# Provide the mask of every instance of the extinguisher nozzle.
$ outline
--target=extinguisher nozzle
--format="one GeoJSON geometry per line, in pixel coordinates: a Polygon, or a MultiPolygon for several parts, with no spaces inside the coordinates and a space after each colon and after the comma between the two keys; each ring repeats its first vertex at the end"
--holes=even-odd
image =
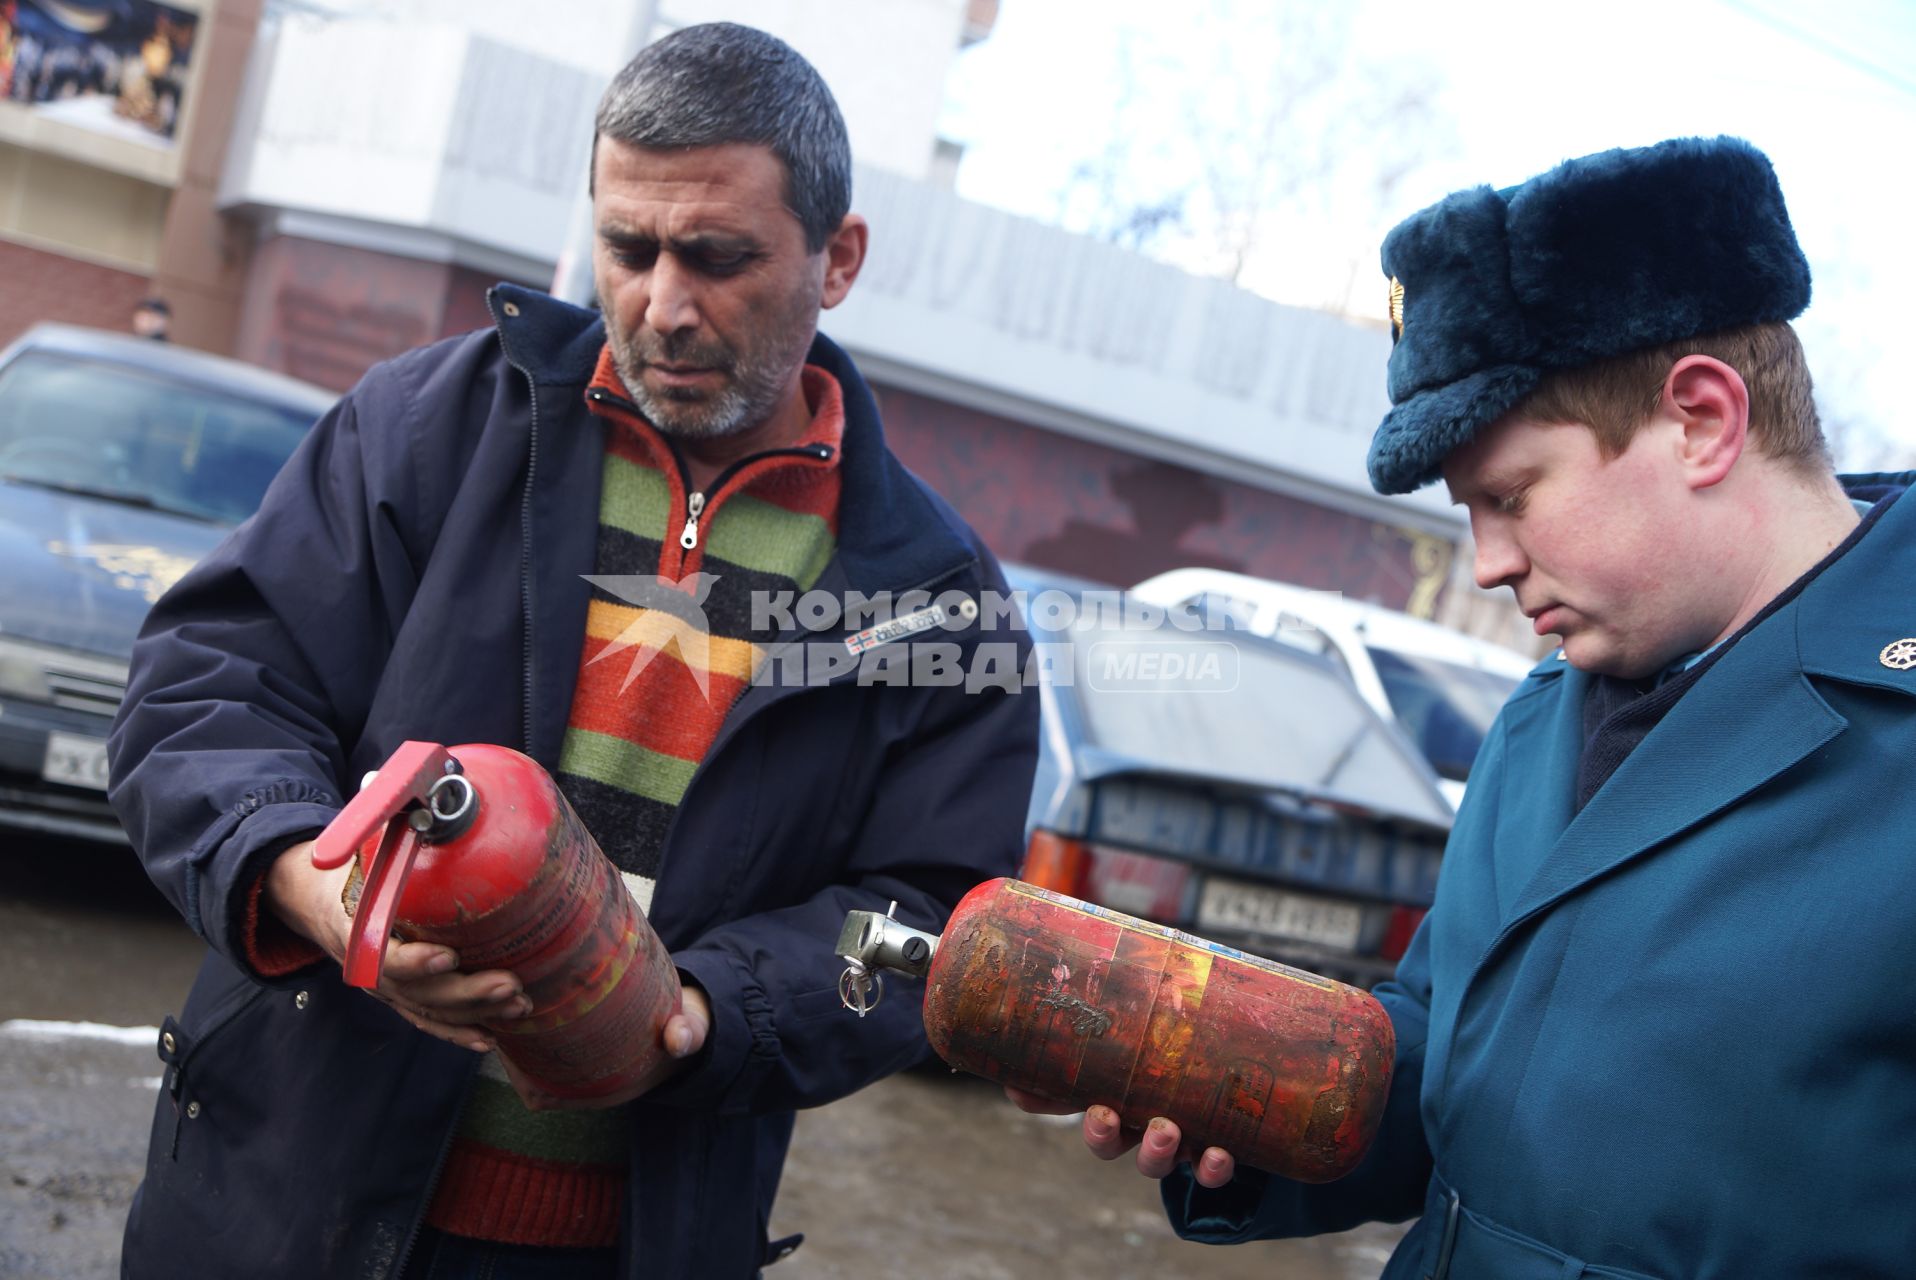
{"type": "Polygon", "coordinates": [[[889,969],[921,978],[928,972],[938,945],[937,936],[913,929],[891,917],[871,911],[851,911],[848,915],[835,952],[842,957],[855,960],[870,969],[889,969]]]}

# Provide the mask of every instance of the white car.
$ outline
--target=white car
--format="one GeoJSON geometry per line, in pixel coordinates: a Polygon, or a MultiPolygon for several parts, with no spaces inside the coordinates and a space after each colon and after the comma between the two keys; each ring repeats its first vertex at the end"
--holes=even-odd
{"type": "Polygon", "coordinates": [[[1434,775],[1412,744],[1358,694],[1334,662],[1285,645],[1192,630],[1110,588],[1042,570],[1005,566],[1042,661],[1042,730],[1021,879],[1310,971],[1368,985],[1390,977],[1432,900],[1452,813],[1434,775]]]}
{"type": "Polygon", "coordinates": [[[1131,598],[1168,609],[1190,608],[1215,625],[1224,625],[1329,658],[1344,670],[1364,700],[1397,725],[1425,755],[1453,807],[1461,802],[1470,766],[1499,708],[1536,661],[1516,651],[1392,609],[1348,600],[1337,594],[1215,569],[1189,568],[1161,573],[1129,589],[1131,598]]]}

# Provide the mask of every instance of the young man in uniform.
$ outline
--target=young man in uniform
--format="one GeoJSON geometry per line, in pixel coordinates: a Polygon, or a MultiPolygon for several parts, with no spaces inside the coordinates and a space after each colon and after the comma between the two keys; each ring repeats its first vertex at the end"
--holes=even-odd
{"type": "Polygon", "coordinates": [[[1337,1231],[1368,1220],[1418,1219],[1383,1273],[1390,1280],[1600,1276],[1714,1280],[1841,1275],[1851,1280],[1907,1275],[1916,1251],[1916,1016],[1900,980],[1916,950],[1916,787],[1916,507],[1898,500],[1911,476],[1834,476],[1791,320],[1809,303],[1810,279],[1769,162],[1746,142],[1690,138],[1576,159],[1513,189],[1460,191],[1399,225],[1382,250],[1393,298],[1392,409],[1374,438],[1369,474],[1379,492],[1406,492],[1440,478],[1471,519],[1479,584],[1509,587],[1538,630],[1563,640],[1509,699],[1478,757],[1430,914],[1382,998],[1397,1031],[1396,1070],[1384,1128],[1362,1166],[1344,1181],[1311,1187],[1235,1167],[1226,1150],[1183,1151],[1175,1124],[1123,1132],[1108,1107],[1086,1112],[1085,1141],[1107,1160],[1134,1148],[1184,1237],[1219,1243],[1337,1231]]]}

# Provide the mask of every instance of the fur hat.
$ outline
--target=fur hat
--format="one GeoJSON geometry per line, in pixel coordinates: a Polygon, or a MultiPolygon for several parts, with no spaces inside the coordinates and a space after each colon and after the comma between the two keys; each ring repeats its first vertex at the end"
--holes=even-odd
{"type": "Polygon", "coordinates": [[[1744,325],[1791,320],[1810,302],[1810,273],[1792,229],[1776,177],[1766,156],[1740,138],[1677,139],[1640,149],[1617,149],[1569,161],[1514,188],[1459,191],[1403,221],[1385,238],[1382,268],[1391,279],[1393,347],[1387,371],[1392,407],[1374,435],[1368,458],[1370,481],[1380,493],[1406,493],[1438,478],[1443,458],[1535,391],[1545,372],[1744,325]]]}

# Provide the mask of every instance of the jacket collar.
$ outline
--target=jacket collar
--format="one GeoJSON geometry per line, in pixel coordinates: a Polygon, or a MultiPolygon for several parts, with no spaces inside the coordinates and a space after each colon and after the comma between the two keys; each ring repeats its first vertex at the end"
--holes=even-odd
{"type": "MultiPolygon", "coordinates": [[[[846,419],[841,466],[844,486],[838,534],[838,556],[850,589],[867,593],[908,590],[940,579],[971,563],[977,556],[954,517],[933,501],[887,450],[874,396],[849,356],[821,333],[815,337],[807,359],[831,372],[843,390],[846,419]]],[[[578,402],[591,378],[606,337],[601,315],[518,285],[498,284],[488,298],[505,356],[538,386],[577,391],[578,402]]],[[[563,422],[582,420],[568,412],[563,422]]]]}
{"type": "Polygon", "coordinates": [[[540,386],[588,385],[605,338],[602,319],[596,311],[578,307],[539,291],[501,282],[488,291],[488,303],[506,358],[540,386]]]}
{"type": "MultiPolygon", "coordinates": [[[[1555,844],[1513,901],[1491,951],[1530,917],[1576,889],[1728,807],[1780,775],[1845,731],[1848,722],[1827,703],[1807,677],[1816,676],[1891,689],[1916,697],[1916,668],[1895,671],[1881,660],[1886,644],[1916,636],[1916,600],[1907,592],[1884,592],[1881,583],[1907,581],[1916,569],[1916,502],[1897,501],[1865,536],[1790,602],[1739,640],[1644,740],[1582,811],[1572,816],[1567,799],[1582,742],[1581,707],[1592,678],[1553,656],[1540,663],[1530,679],[1563,684],[1557,698],[1512,700],[1510,731],[1538,734],[1539,749],[1515,758],[1503,781],[1506,791],[1529,797],[1538,821],[1527,834],[1555,844]]],[[[1916,475],[1845,477],[1845,489],[1858,496],[1886,494],[1907,486],[1916,475]]]]}
{"type": "Polygon", "coordinates": [[[1892,584],[1907,584],[1916,564],[1916,501],[1905,491],[1916,482],[1916,472],[1843,476],[1845,490],[1853,497],[1876,500],[1901,494],[1863,539],[1807,588],[1802,599],[1796,602],[1801,669],[1807,674],[1916,695],[1916,667],[1900,669],[1885,664],[1885,648],[1900,641],[1916,641],[1916,593],[1892,584]]]}

